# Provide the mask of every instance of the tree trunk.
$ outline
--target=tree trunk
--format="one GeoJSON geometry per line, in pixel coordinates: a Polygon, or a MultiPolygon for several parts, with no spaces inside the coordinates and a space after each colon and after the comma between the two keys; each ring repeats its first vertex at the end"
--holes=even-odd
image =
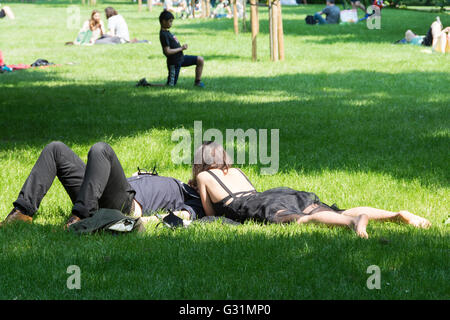
{"type": "Polygon", "coordinates": [[[234,25],[234,29],[236,36],[239,32],[238,21],[237,4],[237,0],[234,0],[233,5],[233,11],[234,25]]]}
{"type": "Polygon", "coordinates": [[[281,1],[279,0],[277,0],[278,4],[278,46],[279,56],[279,60],[283,61],[285,56],[284,53],[284,41],[283,22],[282,23],[281,1]]]}
{"type": "Polygon", "coordinates": [[[243,8],[243,18],[242,16],[243,22],[243,32],[245,33],[247,31],[246,28],[246,1],[248,0],[242,0],[243,8]]]}
{"type": "Polygon", "coordinates": [[[251,10],[251,14],[250,12],[251,18],[251,22],[252,42],[252,61],[256,61],[257,59],[257,36],[259,28],[258,25],[259,25],[258,14],[257,0],[250,0],[251,10]]]}
{"type": "Polygon", "coordinates": [[[272,3],[272,11],[271,9],[272,15],[272,37],[273,43],[272,47],[273,51],[273,61],[276,61],[275,62],[279,60],[278,47],[278,8],[279,0],[277,0],[272,3]]]}
{"type": "Polygon", "coordinates": [[[210,4],[210,0],[206,0],[206,14],[207,18],[209,18],[211,14],[211,9],[210,11],[211,7],[210,4]]]}

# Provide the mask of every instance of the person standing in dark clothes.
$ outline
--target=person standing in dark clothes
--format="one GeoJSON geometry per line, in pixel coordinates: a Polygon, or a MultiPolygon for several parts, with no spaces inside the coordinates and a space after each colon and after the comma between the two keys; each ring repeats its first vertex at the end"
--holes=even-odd
{"type": "Polygon", "coordinates": [[[55,178],[58,177],[73,203],[72,215],[66,223],[66,227],[85,218],[89,217],[100,208],[118,209],[125,214],[135,217],[141,217],[159,209],[166,209],[188,214],[191,219],[200,218],[204,216],[202,205],[197,192],[189,186],[174,178],[154,175],[139,175],[127,178],[113,149],[107,143],[99,142],[92,146],[88,154],[87,165],[67,146],[61,142],[52,142],[44,148],[19,193],[17,200],[13,202],[14,208],[0,225],[14,221],[32,222],[32,218],[36,213],[42,200],[50,188],[55,178]]]}
{"type": "Polygon", "coordinates": [[[163,52],[167,59],[168,75],[167,85],[172,86],[176,85],[181,67],[185,67],[193,65],[196,65],[196,73],[194,86],[205,87],[201,79],[203,69],[204,61],[203,57],[199,56],[184,55],[183,51],[188,49],[188,44],[181,45],[178,40],[169,30],[172,26],[174,18],[173,14],[168,11],[163,11],[160,15],[159,19],[161,27],[160,34],[160,40],[163,52]]]}

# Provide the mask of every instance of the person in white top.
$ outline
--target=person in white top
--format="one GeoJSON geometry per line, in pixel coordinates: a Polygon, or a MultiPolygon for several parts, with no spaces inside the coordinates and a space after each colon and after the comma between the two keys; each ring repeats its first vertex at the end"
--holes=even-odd
{"type": "Polygon", "coordinates": [[[121,42],[121,43],[130,42],[128,27],[126,23],[124,18],[115,10],[111,7],[107,7],[105,10],[105,13],[108,20],[108,30],[107,34],[113,37],[119,37],[121,42]]]}
{"type": "Polygon", "coordinates": [[[186,0],[164,0],[163,8],[168,11],[172,12],[173,13],[181,13],[188,12],[187,4],[186,0]]]}

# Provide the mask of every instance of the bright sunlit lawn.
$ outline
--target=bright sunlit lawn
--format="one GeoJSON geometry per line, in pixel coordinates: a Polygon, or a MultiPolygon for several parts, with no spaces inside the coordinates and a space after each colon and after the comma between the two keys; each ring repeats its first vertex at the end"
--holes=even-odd
{"type": "MultiPolygon", "coordinates": [[[[382,13],[381,30],[369,30],[364,23],[352,25],[308,26],[304,20],[305,16],[320,10],[322,6],[283,7],[286,59],[278,63],[270,62],[267,8],[260,8],[261,27],[258,39],[258,62],[251,62],[251,34],[242,32],[236,36],[233,31],[233,21],[228,19],[175,19],[172,31],[182,43],[189,43],[187,53],[205,57],[204,90],[193,88],[194,67],[183,69],[176,88],[136,88],[135,83],[145,76],[149,82],[166,82],[167,71],[159,40],[159,7],[138,13],[136,5],[104,1],[97,5],[105,22],[103,8],[111,4],[126,18],[132,38],[147,39],[151,44],[81,47],[63,45],[75,39],[78,29],[68,28],[67,4],[10,4],[17,16],[16,20],[0,19],[0,46],[7,64],[31,63],[42,57],[60,66],[0,74],[0,219],[7,215],[42,148],[53,140],[63,141],[85,160],[90,146],[99,140],[110,143],[116,152],[128,177],[139,167],[151,169],[156,164],[160,175],[175,177],[186,182],[191,176],[190,166],[173,164],[171,152],[178,142],[171,141],[172,132],[179,128],[189,129],[193,137],[194,121],[202,121],[203,131],[214,127],[225,134],[226,129],[279,129],[279,168],[275,175],[262,175],[259,170],[266,165],[248,163],[241,166],[260,191],[280,186],[314,192],[326,203],[345,208],[369,206],[395,211],[407,210],[430,219],[433,225],[428,231],[391,223],[370,222],[368,226],[369,240],[360,239],[351,230],[313,225],[266,225],[250,222],[240,226],[225,226],[215,223],[174,231],[149,225],[145,233],[116,236],[105,234],[79,236],[65,232],[62,228],[71,211],[71,202],[58,180],[48,192],[32,225],[16,224],[0,229],[0,299],[450,299],[450,242],[448,225],[443,224],[449,213],[449,190],[450,56],[427,52],[423,47],[391,44],[403,37],[407,28],[424,35],[437,13],[385,9],[382,13]],[[66,284],[70,264],[81,268],[81,290],[68,290],[66,284]],[[369,290],[366,285],[370,265],[380,266],[381,289],[369,290]]],[[[82,6],[80,24],[89,17],[92,7],[82,6]]],[[[450,25],[450,15],[440,14],[445,27],[450,25]]]]}

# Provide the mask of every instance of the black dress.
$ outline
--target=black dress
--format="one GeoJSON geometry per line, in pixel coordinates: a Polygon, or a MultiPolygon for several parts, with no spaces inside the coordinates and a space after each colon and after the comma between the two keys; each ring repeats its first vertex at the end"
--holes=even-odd
{"type": "MultiPolygon", "coordinates": [[[[287,222],[295,220],[303,214],[303,210],[312,204],[318,204],[317,208],[307,214],[311,214],[323,210],[341,211],[336,206],[334,208],[322,203],[315,193],[294,190],[289,188],[281,187],[272,189],[262,192],[257,192],[256,190],[232,193],[218,177],[212,171],[206,171],[210,173],[229,195],[217,203],[212,203],[217,216],[222,215],[230,219],[241,222],[250,219],[258,221],[266,221],[278,223],[283,222],[287,222]],[[225,204],[232,198],[231,204],[225,204]]],[[[238,169],[249,182],[251,183],[244,173],[238,169]]]]}

